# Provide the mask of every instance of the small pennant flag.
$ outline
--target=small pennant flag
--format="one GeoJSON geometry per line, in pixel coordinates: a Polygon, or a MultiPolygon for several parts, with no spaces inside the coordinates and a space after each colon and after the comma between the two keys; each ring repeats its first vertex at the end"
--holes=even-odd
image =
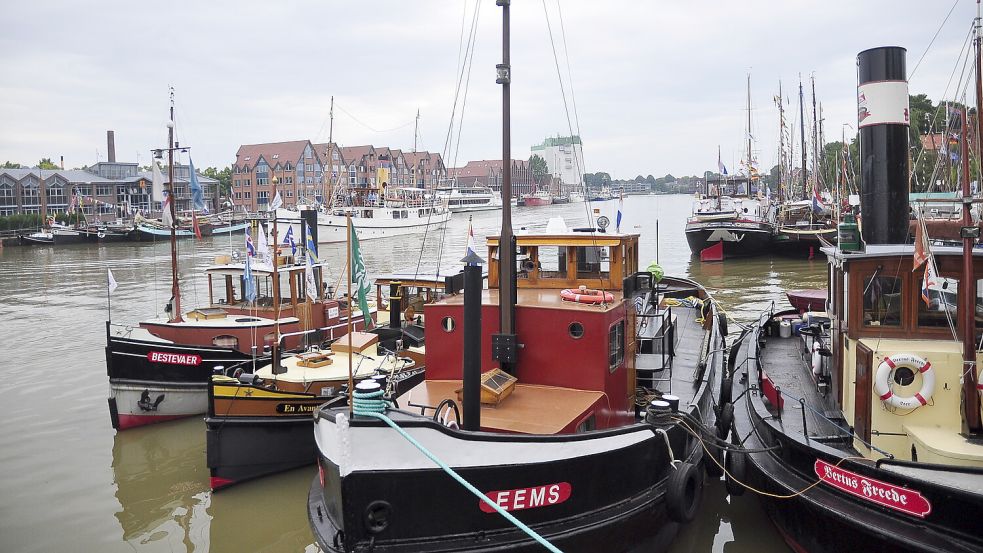
{"type": "Polygon", "coordinates": [[[283,245],[288,245],[291,247],[292,255],[296,255],[297,246],[296,245],[293,233],[293,226],[287,228],[288,229],[284,237],[283,245]]]}
{"type": "Polygon", "coordinates": [[[197,219],[196,212],[192,211],[193,229],[195,235],[199,241],[202,237],[202,235],[199,224],[197,219]]]}
{"type": "Polygon", "coordinates": [[[252,257],[256,255],[256,251],[251,237],[247,230],[245,237],[247,257],[252,257]]]}
{"type": "Polygon", "coordinates": [[[270,250],[265,231],[262,227],[259,227],[257,235],[258,237],[259,259],[265,262],[272,263],[270,255],[270,250]]]}
{"type": "Polygon", "coordinates": [[[467,241],[466,248],[466,257],[474,255],[477,255],[473,230],[469,219],[469,225],[467,241]]]}
{"type": "Polygon", "coordinates": [[[814,186],[814,192],[812,202],[812,208],[815,213],[822,213],[825,209],[825,207],[820,196],[818,186],[814,186]]]}
{"type": "MultiPolygon", "coordinates": [[[[256,280],[252,270],[250,257],[255,253],[248,255],[245,261],[245,266],[243,278],[244,288],[244,299],[248,302],[255,302],[257,295],[257,291],[256,280]]],[[[251,241],[246,240],[250,246],[251,246],[251,241]]]]}
{"type": "Polygon", "coordinates": [[[616,216],[616,232],[620,233],[620,227],[622,219],[623,205],[623,191],[619,196],[619,204],[616,216]]]}
{"type": "Polygon", "coordinates": [[[915,239],[913,259],[913,266],[912,273],[916,270],[924,263],[928,260],[931,253],[930,247],[927,238],[927,231],[925,228],[925,222],[923,217],[919,214],[916,224],[915,239]]]}
{"type": "Polygon", "coordinates": [[[269,211],[273,211],[282,207],[283,203],[279,190],[277,190],[275,194],[274,199],[270,203],[268,209],[269,211]]]}
{"type": "Polygon", "coordinates": [[[109,293],[112,294],[118,286],[118,284],[111,270],[112,269],[108,269],[108,278],[107,282],[108,288],[109,293]]]}
{"type": "Polygon", "coordinates": [[[723,163],[721,157],[720,151],[720,147],[718,145],[718,170],[719,174],[723,175],[727,175],[728,174],[726,166],[723,163]]]}
{"type": "Polygon", "coordinates": [[[172,199],[169,191],[164,191],[164,200],[162,206],[162,221],[164,225],[170,228],[175,226],[175,222],[172,213],[172,205],[171,207],[172,199]]]}
{"type": "Polygon", "coordinates": [[[308,252],[305,268],[305,294],[313,301],[318,301],[318,288],[314,273],[313,267],[315,260],[315,256],[309,249],[308,252]]]}
{"type": "Polygon", "coordinates": [[[923,281],[921,291],[921,298],[927,307],[931,308],[931,300],[930,293],[931,287],[935,285],[936,274],[932,262],[930,261],[925,264],[925,270],[923,276],[923,281]]]}

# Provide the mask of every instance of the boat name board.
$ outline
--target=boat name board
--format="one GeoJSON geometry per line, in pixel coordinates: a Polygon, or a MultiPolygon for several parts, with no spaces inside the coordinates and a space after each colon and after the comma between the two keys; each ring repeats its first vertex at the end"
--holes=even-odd
{"type": "MultiPolygon", "coordinates": [[[[572,486],[567,482],[508,490],[492,491],[485,494],[488,498],[506,511],[511,511],[557,505],[566,501],[571,496],[572,486]]],[[[496,512],[492,507],[483,501],[479,501],[479,506],[482,511],[488,513],[496,512]]]]}
{"type": "Polygon", "coordinates": [[[892,509],[923,518],[931,512],[931,503],[917,491],[897,486],[867,477],[838,467],[817,459],[814,466],[815,473],[825,483],[856,496],[892,509]]]}
{"type": "Polygon", "coordinates": [[[171,364],[193,366],[200,365],[202,360],[200,355],[196,354],[188,354],[153,351],[147,353],[147,359],[152,362],[171,364]]]}
{"type": "Polygon", "coordinates": [[[275,410],[279,413],[290,414],[313,413],[318,409],[320,403],[305,404],[303,403],[278,403],[275,410]]]}

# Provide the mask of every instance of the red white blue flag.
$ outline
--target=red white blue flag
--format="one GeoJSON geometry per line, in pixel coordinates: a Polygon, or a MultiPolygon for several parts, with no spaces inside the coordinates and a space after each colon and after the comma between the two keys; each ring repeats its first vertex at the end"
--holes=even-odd
{"type": "Polygon", "coordinates": [[[256,256],[256,250],[253,244],[252,239],[248,231],[245,234],[246,246],[247,256],[252,257],[256,256]]]}

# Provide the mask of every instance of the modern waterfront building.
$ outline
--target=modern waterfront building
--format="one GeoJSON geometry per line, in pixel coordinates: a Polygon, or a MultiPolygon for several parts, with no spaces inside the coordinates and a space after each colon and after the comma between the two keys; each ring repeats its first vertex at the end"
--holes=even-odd
{"type": "Polygon", "coordinates": [[[579,186],[582,179],[583,163],[581,138],[576,135],[571,136],[564,136],[548,137],[540,144],[531,147],[531,154],[541,156],[546,162],[551,175],[560,179],[563,185],[568,187],[572,185],[579,186]]]}

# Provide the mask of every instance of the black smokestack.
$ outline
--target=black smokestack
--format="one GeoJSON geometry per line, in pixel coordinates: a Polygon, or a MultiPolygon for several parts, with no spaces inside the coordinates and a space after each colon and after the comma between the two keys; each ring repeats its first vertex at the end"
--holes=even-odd
{"type": "Polygon", "coordinates": [[[112,163],[116,162],[115,147],[114,135],[114,131],[108,129],[107,134],[107,150],[108,162],[112,163]]]}
{"type": "Polygon", "coordinates": [[[907,241],[909,214],[908,181],[909,177],[908,156],[910,118],[908,88],[906,78],[906,49],[899,47],[879,47],[858,53],[858,124],[860,140],[862,237],[867,244],[899,244],[907,241]]]}

